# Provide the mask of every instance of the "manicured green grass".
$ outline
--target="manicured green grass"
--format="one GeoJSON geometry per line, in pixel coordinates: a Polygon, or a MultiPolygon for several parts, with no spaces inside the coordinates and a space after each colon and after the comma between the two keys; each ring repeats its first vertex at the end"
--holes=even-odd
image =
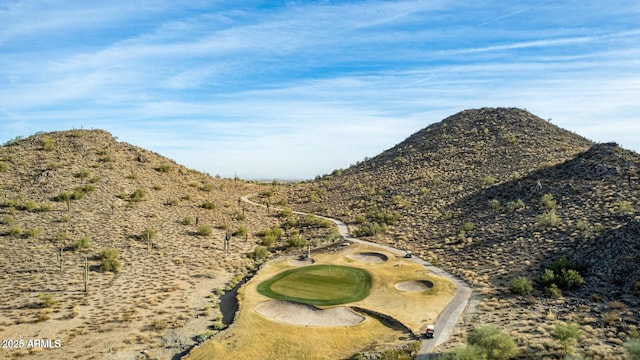
{"type": "Polygon", "coordinates": [[[262,283],[258,287],[258,291],[264,295],[279,300],[286,300],[321,306],[328,306],[348,303],[361,300],[368,296],[372,283],[371,275],[365,270],[351,267],[332,265],[314,265],[285,271],[262,283]]]}

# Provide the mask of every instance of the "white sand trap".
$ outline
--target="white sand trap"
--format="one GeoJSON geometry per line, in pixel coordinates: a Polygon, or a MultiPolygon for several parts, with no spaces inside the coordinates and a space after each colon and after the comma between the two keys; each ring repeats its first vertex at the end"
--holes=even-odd
{"type": "Polygon", "coordinates": [[[287,301],[280,301],[272,300],[258,304],[255,309],[258,313],[282,322],[296,325],[317,326],[354,326],[363,322],[366,318],[344,306],[335,307],[323,310],[311,305],[287,301]]]}
{"type": "Polygon", "coordinates": [[[388,260],[387,256],[381,253],[373,252],[363,252],[359,253],[347,254],[348,258],[362,262],[369,263],[380,263],[384,262],[388,260]]]}
{"type": "Polygon", "coordinates": [[[434,286],[433,282],[426,280],[414,280],[410,281],[401,282],[396,284],[396,288],[401,291],[416,292],[426,291],[434,286]]]}

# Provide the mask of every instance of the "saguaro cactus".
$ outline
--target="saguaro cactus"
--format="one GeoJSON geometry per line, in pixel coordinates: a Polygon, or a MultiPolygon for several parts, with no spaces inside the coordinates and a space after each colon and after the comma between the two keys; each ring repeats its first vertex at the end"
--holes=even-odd
{"type": "Polygon", "coordinates": [[[61,274],[63,270],[64,260],[64,255],[63,253],[64,251],[62,247],[58,249],[57,256],[57,261],[59,265],[60,272],[61,274]]]}
{"type": "Polygon", "coordinates": [[[89,265],[87,257],[85,257],[83,273],[84,289],[85,293],[89,292],[88,291],[88,287],[89,269],[89,265]]]}

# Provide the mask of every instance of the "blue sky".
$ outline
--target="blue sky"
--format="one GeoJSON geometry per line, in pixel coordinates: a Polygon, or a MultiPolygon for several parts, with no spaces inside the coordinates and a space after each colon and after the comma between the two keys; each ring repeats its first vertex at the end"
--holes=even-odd
{"type": "Polygon", "coordinates": [[[0,143],[40,131],[98,128],[108,130],[118,139],[157,152],[191,168],[225,177],[306,179],[342,168],[393,146],[420,129],[464,109],[502,106],[523,108],[562,127],[599,142],[617,141],[623,147],[640,152],[640,1],[476,1],[454,0],[410,1],[142,1],[0,0],[0,143]]]}

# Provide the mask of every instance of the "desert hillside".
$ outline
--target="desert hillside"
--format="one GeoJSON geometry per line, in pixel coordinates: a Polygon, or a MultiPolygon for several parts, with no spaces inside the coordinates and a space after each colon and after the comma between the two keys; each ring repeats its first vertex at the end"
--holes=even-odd
{"type": "Polygon", "coordinates": [[[276,218],[240,203],[240,196],[263,190],[259,185],[237,180],[216,178],[184,167],[158,154],[118,141],[109,133],[99,130],[74,130],[37,134],[24,139],[16,139],[0,148],[0,337],[4,339],[43,339],[60,340],[60,349],[2,349],[2,358],[25,356],[36,358],[134,358],[138,356],[170,358],[194,345],[196,336],[208,332],[212,324],[220,324],[221,318],[218,302],[226,287],[254,269],[256,264],[246,255],[257,246],[255,233],[276,223],[276,218]],[[120,264],[118,271],[100,268],[104,249],[114,249],[120,264]],[[84,287],[85,258],[88,262],[88,292],[84,287]],[[226,250],[224,242],[228,232],[231,237],[226,250]]]}
{"type": "Polygon", "coordinates": [[[471,310],[459,332],[461,342],[466,331],[480,323],[492,323],[505,328],[528,354],[552,358],[562,355],[561,345],[550,336],[556,321],[578,322],[584,333],[578,345],[578,352],[592,358],[618,358],[623,356],[622,341],[638,336],[640,296],[639,183],[636,171],[640,166],[640,155],[611,144],[597,144],[520,109],[504,108],[484,108],[461,112],[423,129],[392,148],[352,166],[295,186],[286,196],[293,207],[339,218],[350,224],[353,232],[373,241],[408,249],[458,275],[475,287],[481,300],[471,310]],[[550,294],[540,279],[543,271],[560,258],[566,258],[585,280],[585,284],[550,294]],[[515,296],[508,288],[516,276],[526,276],[535,286],[529,296],[515,296]]]}

